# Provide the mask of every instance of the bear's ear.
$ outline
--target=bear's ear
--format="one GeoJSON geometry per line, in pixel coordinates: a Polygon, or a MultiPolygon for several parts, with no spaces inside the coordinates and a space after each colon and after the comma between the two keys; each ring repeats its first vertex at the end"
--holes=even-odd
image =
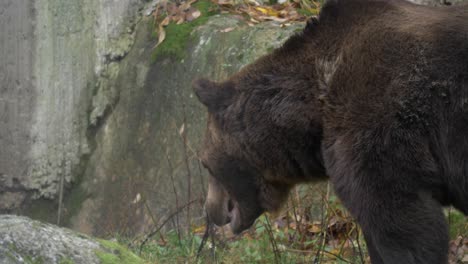
{"type": "Polygon", "coordinates": [[[207,79],[201,78],[193,81],[192,86],[194,91],[200,102],[207,106],[210,112],[216,112],[224,109],[228,107],[231,103],[234,97],[235,93],[235,89],[233,84],[229,82],[222,83],[218,83],[211,81],[207,79]]]}
{"type": "Polygon", "coordinates": [[[341,6],[346,2],[344,1],[350,1],[348,0],[327,0],[320,11],[319,18],[317,19],[321,22],[324,22],[336,20],[339,15],[341,6]]]}
{"type": "Polygon", "coordinates": [[[311,31],[316,28],[315,27],[319,25],[319,21],[317,17],[312,17],[308,19],[306,23],[306,27],[305,27],[304,31],[311,31]]]}

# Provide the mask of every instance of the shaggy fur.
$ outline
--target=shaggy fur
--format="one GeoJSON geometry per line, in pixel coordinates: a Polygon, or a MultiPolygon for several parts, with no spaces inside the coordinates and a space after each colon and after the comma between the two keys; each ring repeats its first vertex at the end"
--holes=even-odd
{"type": "Polygon", "coordinates": [[[442,205],[451,205],[468,215],[468,6],[438,8],[418,6],[402,1],[332,0],[324,6],[318,19],[311,20],[302,33],[292,37],[280,48],[251,64],[224,82],[216,83],[203,79],[194,82],[195,93],[209,109],[209,121],[201,157],[212,176],[210,187],[212,194],[206,202],[207,214],[219,224],[230,222],[236,233],[248,228],[261,213],[278,209],[291,187],[298,183],[329,177],[337,194],[362,227],[373,263],[447,263],[448,230],[442,210],[442,205]]]}

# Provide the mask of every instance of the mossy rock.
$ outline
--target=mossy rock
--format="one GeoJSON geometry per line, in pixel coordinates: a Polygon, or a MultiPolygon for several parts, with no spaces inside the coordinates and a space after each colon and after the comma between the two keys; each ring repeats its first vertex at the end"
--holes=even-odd
{"type": "Polygon", "coordinates": [[[141,264],[145,263],[144,261],[128,249],[121,245],[116,242],[104,240],[99,240],[102,247],[106,250],[96,250],[95,252],[102,264],[113,264],[117,263],[134,264],[141,264]]]}
{"type": "MultiPolygon", "coordinates": [[[[196,28],[206,23],[210,17],[217,13],[216,6],[211,1],[207,0],[202,0],[195,3],[194,6],[196,8],[201,12],[201,16],[195,20],[190,22],[186,22],[178,25],[172,21],[165,29],[166,33],[166,37],[164,41],[155,49],[152,55],[152,62],[155,62],[159,57],[169,56],[178,59],[183,59],[186,55],[188,42],[189,42],[192,31],[196,28]]],[[[149,22],[154,24],[154,21],[149,22]]]]}
{"type": "Polygon", "coordinates": [[[103,240],[99,240],[75,232],[68,229],[58,227],[50,224],[46,224],[24,217],[8,215],[0,215],[0,263],[5,264],[15,264],[19,263],[34,264],[117,264],[121,263],[130,264],[142,264],[146,262],[124,247],[115,242],[103,240]]]}

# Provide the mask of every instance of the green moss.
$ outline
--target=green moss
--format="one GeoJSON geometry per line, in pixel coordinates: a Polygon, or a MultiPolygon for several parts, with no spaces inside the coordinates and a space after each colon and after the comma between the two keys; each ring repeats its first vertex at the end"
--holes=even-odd
{"type": "MultiPolygon", "coordinates": [[[[58,208],[57,201],[53,200],[45,199],[39,199],[34,201],[29,205],[24,208],[21,213],[22,214],[31,218],[42,222],[46,222],[56,224],[57,218],[57,214],[58,208]]],[[[78,182],[74,184],[74,187],[68,190],[69,194],[64,197],[63,205],[67,209],[61,212],[63,212],[61,219],[61,226],[68,226],[71,217],[77,213],[88,196],[85,190],[80,186],[78,182]]]]}
{"type": "Polygon", "coordinates": [[[6,253],[6,257],[7,257],[12,261],[16,261],[16,259],[14,255],[12,253],[7,251],[6,253]]]}
{"type": "Polygon", "coordinates": [[[14,255],[15,254],[19,256],[23,259],[25,264],[44,264],[45,262],[42,256],[37,257],[33,257],[29,255],[32,253],[26,253],[26,254],[22,252],[17,248],[15,244],[10,244],[7,246],[10,251],[11,252],[7,252],[7,256],[13,260],[17,260],[14,255]],[[14,254],[10,253],[13,252],[14,254]]]}
{"type": "Polygon", "coordinates": [[[301,9],[297,9],[297,11],[300,15],[307,16],[311,16],[312,14],[312,12],[308,11],[310,10],[299,8],[301,9]]]}
{"type": "Polygon", "coordinates": [[[116,264],[120,263],[131,264],[143,264],[146,262],[140,258],[126,248],[115,242],[104,240],[98,240],[103,247],[109,251],[105,251],[99,250],[95,251],[96,256],[97,256],[102,264],[116,264]]]}
{"type": "Polygon", "coordinates": [[[449,227],[450,235],[451,238],[454,239],[461,235],[462,236],[468,236],[468,222],[466,218],[463,214],[458,211],[452,209],[452,210],[449,211],[448,216],[448,221],[450,225],[449,227]]]}
{"type": "Polygon", "coordinates": [[[59,262],[59,264],[73,264],[75,263],[72,259],[68,258],[62,258],[59,262]]]}
{"type": "Polygon", "coordinates": [[[80,182],[78,182],[74,184],[74,188],[71,188],[70,193],[65,197],[64,204],[67,210],[66,209],[66,214],[63,219],[63,223],[65,226],[69,226],[71,217],[78,213],[82,206],[83,202],[87,199],[88,195],[84,189],[80,186],[80,182]]]}
{"type": "Polygon", "coordinates": [[[45,262],[42,257],[35,258],[27,256],[22,256],[26,264],[44,264],[45,262]]]}
{"type": "Polygon", "coordinates": [[[300,8],[296,10],[298,11],[297,12],[301,15],[306,16],[314,16],[318,15],[319,11],[318,9],[313,9],[312,11],[307,9],[300,8]]]}
{"type": "Polygon", "coordinates": [[[100,251],[96,251],[96,254],[99,259],[101,264],[108,264],[117,263],[121,263],[121,259],[115,255],[113,254],[108,253],[100,251]]]}
{"type": "Polygon", "coordinates": [[[193,6],[201,12],[201,16],[193,21],[183,23],[179,25],[171,22],[165,29],[166,35],[165,39],[154,51],[151,58],[151,62],[154,63],[158,59],[163,56],[172,57],[179,60],[184,58],[186,55],[186,50],[187,44],[190,39],[190,35],[193,30],[197,27],[206,23],[209,17],[217,13],[215,10],[216,6],[212,2],[208,0],[201,0],[196,3],[193,6]]]}

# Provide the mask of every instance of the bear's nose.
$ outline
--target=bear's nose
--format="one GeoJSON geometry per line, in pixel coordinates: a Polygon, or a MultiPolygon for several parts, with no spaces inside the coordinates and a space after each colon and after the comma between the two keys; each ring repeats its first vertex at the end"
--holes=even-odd
{"type": "Polygon", "coordinates": [[[205,209],[210,221],[219,226],[225,225],[230,222],[230,213],[235,207],[234,203],[227,192],[219,182],[215,178],[211,177],[209,179],[208,191],[206,200],[205,205],[205,209]]]}

